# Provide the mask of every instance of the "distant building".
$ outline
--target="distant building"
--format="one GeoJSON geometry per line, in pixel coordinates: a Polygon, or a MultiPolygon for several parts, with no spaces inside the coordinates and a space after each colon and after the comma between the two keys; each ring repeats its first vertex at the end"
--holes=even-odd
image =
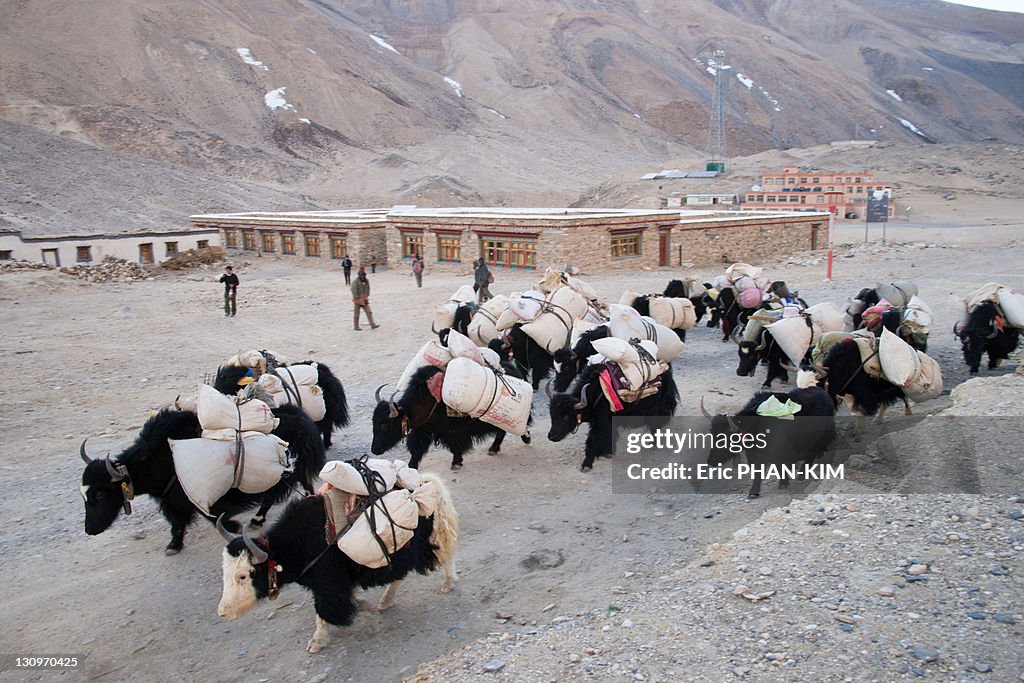
{"type": "Polygon", "coordinates": [[[163,230],[142,230],[121,232],[37,234],[23,235],[22,231],[13,229],[0,230],[0,260],[19,260],[44,262],[55,267],[63,267],[96,263],[108,256],[145,264],[160,263],[186,250],[220,245],[220,234],[218,230],[211,228],[179,228],[163,230]]]}
{"type": "Polygon", "coordinates": [[[718,194],[709,193],[705,194],[687,194],[685,197],[685,206],[731,206],[738,203],[737,195],[734,193],[722,193],[718,194]]]}
{"type": "Polygon", "coordinates": [[[290,213],[246,213],[198,215],[190,217],[195,228],[220,230],[221,243],[229,253],[255,253],[331,263],[348,253],[357,264],[367,264],[375,259],[379,265],[406,268],[419,253],[433,269],[466,269],[473,260],[481,257],[492,266],[531,270],[574,263],[594,271],[676,266],[683,262],[711,264],[761,260],[826,246],[828,229],[827,214],[706,210],[551,208],[423,208],[398,206],[387,209],[290,213]]]}
{"type": "Polygon", "coordinates": [[[791,211],[802,211],[807,210],[831,212],[840,218],[864,219],[869,193],[874,190],[888,191],[890,197],[889,216],[894,216],[894,205],[891,187],[876,180],[873,173],[867,172],[804,171],[795,166],[786,166],[781,173],[764,173],[758,189],[744,193],[741,209],[752,211],[776,210],[791,211]]]}

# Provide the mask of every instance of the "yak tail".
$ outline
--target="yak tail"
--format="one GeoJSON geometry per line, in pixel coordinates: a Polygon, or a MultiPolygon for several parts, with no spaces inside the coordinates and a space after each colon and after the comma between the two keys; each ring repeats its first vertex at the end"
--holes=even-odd
{"type": "Polygon", "coordinates": [[[440,592],[449,592],[457,580],[455,557],[459,526],[459,517],[450,493],[441,478],[433,474],[423,473],[422,478],[425,483],[430,482],[438,489],[438,501],[434,514],[433,527],[430,542],[437,549],[435,553],[439,564],[444,573],[443,583],[440,592]]]}
{"type": "Polygon", "coordinates": [[[318,361],[318,384],[323,391],[328,416],[332,424],[338,427],[346,427],[349,423],[348,408],[345,393],[341,382],[326,365],[318,361]]]}

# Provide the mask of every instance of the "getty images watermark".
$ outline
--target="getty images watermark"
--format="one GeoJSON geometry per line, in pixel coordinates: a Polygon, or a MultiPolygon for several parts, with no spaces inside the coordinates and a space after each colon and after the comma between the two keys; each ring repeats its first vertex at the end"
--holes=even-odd
{"type": "Polygon", "coordinates": [[[704,417],[645,418],[614,418],[613,493],[800,493],[825,490],[832,493],[1018,493],[1024,481],[1024,456],[1016,445],[1019,435],[1019,418],[946,418],[889,414],[882,421],[860,417],[778,419],[774,417],[716,418],[712,421],[704,417]]]}

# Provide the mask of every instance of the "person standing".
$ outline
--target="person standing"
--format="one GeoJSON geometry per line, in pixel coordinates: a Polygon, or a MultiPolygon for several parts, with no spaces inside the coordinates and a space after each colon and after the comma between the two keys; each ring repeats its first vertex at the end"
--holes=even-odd
{"type": "Polygon", "coordinates": [[[424,268],[424,262],[421,256],[417,253],[414,257],[412,263],[412,271],[415,277],[418,287],[422,287],[422,276],[424,268]]]}
{"type": "Polygon", "coordinates": [[[371,273],[376,273],[377,261],[376,257],[374,255],[371,259],[371,273]]]}
{"type": "Polygon", "coordinates": [[[370,285],[366,275],[365,268],[361,266],[358,271],[357,278],[351,285],[351,289],[354,307],[354,331],[360,331],[360,311],[364,309],[372,330],[380,327],[374,322],[372,312],[369,306],[370,285]]]}
{"type": "Polygon", "coordinates": [[[233,273],[233,266],[227,265],[224,273],[219,280],[219,282],[225,284],[224,303],[225,316],[235,316],[237,308],[237,289],[240,283],[237,275],[233,273]]]}
{"type": "Polygon", "coordinates": [[[482,257],[475,261],[474,274],[474,289],[477,293],[478,298],[478,302],[482,304],[492,298],[489,288],[489,284],[493,283],[494,279],[487,265],[482,257]]]}
{"type": "Polygon", "coordinates": [[[351,285],[351,277],[352,261],[347,253],[341,261],[341,265],[343,269],[345,280],[345,285],[351,285]]]}

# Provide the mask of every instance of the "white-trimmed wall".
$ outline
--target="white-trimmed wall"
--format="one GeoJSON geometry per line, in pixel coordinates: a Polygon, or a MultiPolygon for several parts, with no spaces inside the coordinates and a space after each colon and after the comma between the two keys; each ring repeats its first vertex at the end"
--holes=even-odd
{"type": "Polygon", "coordinates": [[[108,256],[141,263],[142,245],[152,245],[153,263],[159,263],[168,259],[168,243],[176,243],[178,253],[197,248],[204,242],[209,246],[221,246],[220,232],[215,229],[179,229],[179,230],[69,235],[49,235],[25,237],[18,231],[0,231],[0,255],[14,259],[29,261],[43,261],[64,267],[83,263],[98,263],[108,256]],[[79,247],[88,247],[90,259],[86,261],[79,261],[78,254],[79,247]]]}

